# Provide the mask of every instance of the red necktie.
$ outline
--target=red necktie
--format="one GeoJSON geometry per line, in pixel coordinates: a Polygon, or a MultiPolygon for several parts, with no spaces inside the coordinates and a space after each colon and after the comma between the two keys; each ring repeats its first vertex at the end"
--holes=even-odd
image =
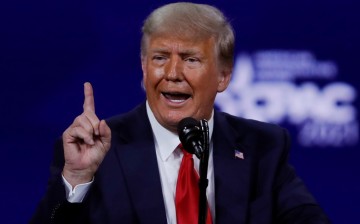
{"type": "MultiPolygon", "coordinates": [[[[199,187],[199,177],[194,167],[194,162],[191,154],[187,152],[183,149],[181,143],[179,146],[184,154],[179,171],[178,176],[176,189],[175,204],[176,208],[177,224],[198,224],[199,208],[199,196],[200,192],[199,187]]],[[[207,205],[207,211],[206,224],[211,224],[212,222],[210,210],[207,205]]]]}

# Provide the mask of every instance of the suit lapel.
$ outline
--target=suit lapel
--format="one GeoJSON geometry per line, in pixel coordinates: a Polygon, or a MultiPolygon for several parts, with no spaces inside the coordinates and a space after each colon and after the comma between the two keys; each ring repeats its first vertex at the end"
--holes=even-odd
{"type": "Polygon", "coordinates": [[[215,184],[216,221],[216,223],[246,223],[249,197],[250,197],[250,188],[251,178],[252,156],[250,150],[243,145],[242,142],[243,133],[240,132],[231,127],[228,120],[219,113],[215,113],[214,123],[213,144],[213,149],[215,184]],[[235,155],[235,149],[244,154],[244,159],[238,158],[235,155]]]}
{"type": "MultiPolygon", "coordinates": [[[[254,177],[251,176],[253,164],[252,163],[253,159],[252,150],[243,143],[244,133],[232,127],[226,117],[216,112],[214,119],[213,146],[215,185],[216,223],[247,223],[248,204],[251,198],[251,191],[250,187],[254,177]],[[235,158],[235,150],[238,150],[244,154],[244,159],[235,158]]],[[[144,104],[136,111],[136,115],[130,119],[132,124],[124,136],[121,136],[124,140],[114,148],[124,174],[126,184],[137,216],[140,223],[166,223],[165,205],[164,204],[160,176],[157,163],[153,136],[150,124],[147,118],[145,106],[144,104]]]]}
{"type": "Polygon", "coordinates": [[[153,137],[152,131],[146,114],[145,105],[143,105],[131,127],[133,129],[128,131],[129,136],[126,143],[117,147],[116,152],[124,173],[126,184],[130,193],[131,200],[136,211],[140,223],[166,223],[166,217],[161,184],[157,162],[153,137]]]}

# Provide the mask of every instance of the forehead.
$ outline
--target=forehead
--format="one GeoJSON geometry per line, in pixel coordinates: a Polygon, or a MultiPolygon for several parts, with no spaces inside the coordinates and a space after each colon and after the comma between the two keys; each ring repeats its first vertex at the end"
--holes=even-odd
{"type": "Polygon", "coordinates": [[[172,35],[166,35],[153,35],[148,38],[147,43],[147,51],[151,52],[159,50],[176,51],[184,51],[204,53],[211,54],[215,54],[215,41],[213,37],[203,37],[201,38],[195,37],[172,35]]]}

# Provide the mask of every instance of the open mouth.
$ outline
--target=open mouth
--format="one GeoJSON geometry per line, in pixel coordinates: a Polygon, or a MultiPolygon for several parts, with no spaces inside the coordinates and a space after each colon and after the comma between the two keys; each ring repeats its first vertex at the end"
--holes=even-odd
{"type": "Polygon", "coordinates": [[[164,97],[172,102],[177,103],[181,103],[185,101],[191,97],[191,95],[190,94],[178,93],[162,92],[162,93],[164,97]]]}

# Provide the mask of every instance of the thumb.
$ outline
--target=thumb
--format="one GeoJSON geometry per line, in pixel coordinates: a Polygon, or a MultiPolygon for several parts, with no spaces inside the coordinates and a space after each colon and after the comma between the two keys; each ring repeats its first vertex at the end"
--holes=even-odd
{"type": "Polygon", "coordinates": [[[103,144],[106,151],[110,148],[111,142],[111,130],[105,121],[106,120],[101,120],[99,126],[100,137],[101,141],[103,144]]]}

